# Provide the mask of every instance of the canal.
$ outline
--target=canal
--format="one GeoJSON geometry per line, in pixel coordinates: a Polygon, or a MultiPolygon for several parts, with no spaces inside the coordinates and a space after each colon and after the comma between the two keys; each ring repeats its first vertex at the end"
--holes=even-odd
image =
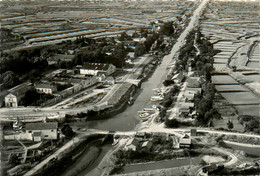
{"type": "MultiPolygon", "coordinates": [[[[112,116],[107,119],[98,120],[83,122],[73,122],[69,124],[75,126],[82,128],[91,129],[107,130],[116,131],[129,131],[134,130],[137,125],[140,121],[137,112],[141,110],[146,107],[150,107],[153,103],[149,100],[154,93],[153,89],[159,87],[162,83],[163,79],[167,73],[167,67],[172,60],[172,56],[167,54],[164,58],[161,64],[155,70],[153,74],[147,81],[142,84],[141,88],[137,90],[135,97],[135,101],[133,105],[129,106],[122,112],[114,116],[112,116]]],[[[72,176],[76,173],[82,176],[86,175],[92,170],[97,167],[100,162],[104,156],[108,151],[112,149],[112,144],[108,145],[100,146],[93,146],[90,148],[94,154],[90,153],[89,151],[85,151],[75,162],[71,164],[71,167],[64,169],[60,176],[72,176]],[[93,158],[91,157],[95,156],[92,160],[96,160],[87,164],[83,161],[87,158],[93,158]]]]}
{"type": "MultiPolygon", "coordinates": [[[[107,119],[101,120],[82,122],[76,122],[72,125],[76,125],[79,127],[83,127],[87,129],[111,130],[114,131],[130,131],[135,129],[137,125],[140,121],[136,113],[146,107],[151,107],[152,103],[150,99],[153,94],[153,89],[156,88],[161,87],[163,81],[169,71],[168,67],[173,60],[174,57],[185,43],[185,38],[189,33],[196,25],[198,19],[206,5],[209,0],[204,0],[194,12],[194,13],[189,24],[185,29],[178,39],[176,45],[175,43],[169,55],[164,56],[160,65],[158,65],[151,77],[145,82],[141,86],[137,93],[138,96],[135,97],[135,101],[133,105],[128,107],[122,112],[114,116],[107,119]]],[[[90,172],[89,168],[96,168],[100,162],[95,162],[84,169],[82,169],[80,173],[77,173],[77,175],[86,175],[90,172]]],[[[97,161],[100,161],[104,156],[101,151],[100,154],[96,158],[97,161]]],[[[100,146],[102,151],[107,151],[110,149],[106,146],[100,146]]],[[[66,169],[62,172],[65,173],[69,171],[73,173],[73,167],[69,170],[66,169]]],[[[86,154],[84,154],[78,158],[79,161],[87,155],[87,151],[86,154]]],[[[76,164],[78,165],[82,165],[82,162],[76,164]]]]}

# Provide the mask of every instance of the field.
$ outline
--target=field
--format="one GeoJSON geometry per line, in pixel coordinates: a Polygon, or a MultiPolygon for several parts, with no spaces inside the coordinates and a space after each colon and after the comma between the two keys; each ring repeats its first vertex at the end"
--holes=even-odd
{"type": "Polygon", "coordinates": [[[217,91],[232,105],[234,105],[237,110],[238,115],[243,114],[254,115],[259,116],[260,107],[259,106],[259,94],[257,90],[259,90],[260,76],[259,37],[260,33],[259,24],[259,13],[257,13],[257,8],[259,7],[259,3],[255,2],[238,2],[210,1],[209,7],[205,13],[203,20],[201,22],[201,29],[203,34],[210,39],[210,41],[214,44],[214,48],[220,51],[217,55],[214,56],[214,65],[216,74],[212,77],[212,81],[216,86],[217,91]]]}
{"type": "MultiPolygon", "coordinates": [[[[26,2],[2,2],[0,9],[1,11],[1,25],[2,29],[9,30],[12,34],[9,38],[16,36],[17,40],[21,41],[17,46],[23,47],[33,45],[46,45],[55,43],[55,41],[60,42],[65,39],[73,40],[80,36],[89,36],[94,37],[102,35],[118,35],[117,32],[126,30],[144,28],[152,28],[152,22],[165,21],[172,21],[176,20],[177,16],[181,16],[186,13],[190,13],[193,9],[194,4],[190,1],[180,1],[164,2],[144,2],[140,3],[123,1],[119,2],[102,1],[98,2],[78,1],[74,2],[70,1],[65,2],[49,1],[46,3],[42,1],[26,2]]],[[[5,42],[5,46],[11,43],[7,39],[5,42]]],[[[4,47],[3,49],[8,49],[4,47]]]]}

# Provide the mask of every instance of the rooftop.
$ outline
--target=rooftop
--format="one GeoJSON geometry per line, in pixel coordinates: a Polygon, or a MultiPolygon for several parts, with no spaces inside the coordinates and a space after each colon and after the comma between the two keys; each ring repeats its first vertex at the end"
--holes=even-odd
{"type": "Polygon", "coordinates": [[[81,67],[84,69],[95,70],[107,70],[109,68],[109,64],[97,63],[83,63],[85,64],[81,67]]]}
{"type": "Polygon", "coordinates": [[[53,85],[47,84],[38,84],[34,87],[39,88],[45,88],[54,89],[57,88],[53,85]]]}
{"type": "Polygon", "coordinates": [[[190,146],[191,142],[191,139],[189,138],[181,138],[179,142],[181,144],[189,144],[190,146]]]}
{"type": "Polygon", "coordinates": [[[28,82],[24,82],[26,83],[23,83],[12,88],[7,91],[17,96],[18,96],[23,94],[31,88],[32,83],[28,82]]]}
{"type": "Polygon", "coordinates": [[[49,122],[47,123],[26,123],[25,128],[27,130],[42,130],[57,129],[58,127],[58,123],[56,122],[49,122]]]}

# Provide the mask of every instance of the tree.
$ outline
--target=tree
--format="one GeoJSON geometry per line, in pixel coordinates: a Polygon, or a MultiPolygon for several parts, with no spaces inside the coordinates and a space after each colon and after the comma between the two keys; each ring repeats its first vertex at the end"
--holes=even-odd
{"type": "Polygon", "coordinates": [[[61,129],[62,134],[64,134],[66,138],[72,138],[74,135],[75,134],[72,129],[68,124],[64,124],[61,129]]]}
{"type": "Polygon", "coordinates": [[[162,34],[169,36],[173,34],[174,33],[173,22],[171,21],[169,22],[167,22],[163,24],[160,28],[160,31],[158,31],[162,34]]]}
{"type": "Polygon", "coordinates": [[[174,80],[170,80],[168,79],[163,82],[164,86],[168,86],[174,84],[174,80]]]}
{"type": "Polygon", "coordinates": [[[179,127],[179,122],[175,119],[173,119],[171,120],[167,118],[165,122],[165,126],[168,128],[172,128],[175,127],[175,128],[179,127]]]}
{"type": "Polygon", "coordinates": [[[135,48],[134,53],[135,57],[141,56],[142,55],[146,53],[146,49],[144,45],[145,44],[139,43],[135,48]]]}
{"type": "Polygon", "coordinates": [[[203,63],[200,61],[199,60],[196,64],[196,68],[199,74],[201,75],[201,72],[203,67],[203,63]]]}
{"type": "Polygon", "coordinates": [[[5,88],[9,88],[14,86],[17,85],[18,81],[19,82],[18,76],[12,71],[8,71],[3,74],[2,75],[0,78],[0,82],[2,82],[3,83],[5,88]]]}
{"type": "Polygon", "coordinates": [[[232,121],[230,120],[228,120],[227,124],[227,128],[231,130],[232,128],[233,130],[234,125],[232,121]]]}

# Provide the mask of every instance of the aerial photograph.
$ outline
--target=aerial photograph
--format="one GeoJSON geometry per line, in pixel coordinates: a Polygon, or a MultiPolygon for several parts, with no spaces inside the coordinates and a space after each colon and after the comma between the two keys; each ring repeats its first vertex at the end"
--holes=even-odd
{"type": "Polygon", "coordinates": [[[0,176],[191,176],[226,175],[231,176],[260,175],[260,0],[0,0],[0,159],[0,176]]]}

